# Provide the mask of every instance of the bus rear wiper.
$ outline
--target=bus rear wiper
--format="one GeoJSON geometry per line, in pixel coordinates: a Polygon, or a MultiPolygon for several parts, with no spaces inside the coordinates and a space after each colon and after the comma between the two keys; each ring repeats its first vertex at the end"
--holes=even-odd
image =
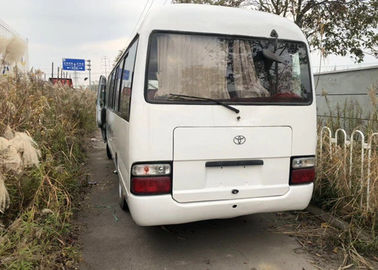
{"type": "Polygon", "coordinates": [[[238,114],[240,111],[237,109],[229,105],[217,100],[209,98],[194,96],[187,95],[175,94],[170,94],[170,96],[175,97],[183,98],[187,99],[188,98],[200,100],[206,101],[210,101],[222,106],[238,114]]]}

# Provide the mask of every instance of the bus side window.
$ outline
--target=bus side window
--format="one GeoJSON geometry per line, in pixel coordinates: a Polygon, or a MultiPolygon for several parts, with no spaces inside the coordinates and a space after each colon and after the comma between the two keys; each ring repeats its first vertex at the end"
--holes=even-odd
{"type": "Polygon", "coordinates": [[[101,107],[104,107],[106,103],[106,95],[107,91],[106,88],[106,84],[103,84],[101,88],[100,99],[100,103],[101,107]]]}
{"type": "Polygon", "coordinates": [[[122,60],[120,64],[115,68],[114,91],[114,105],[113,107],[115,111],[119,111],[119,105],[120,95],[119,97],[120,85],[122,69],[124,62],[124,60],[122,60]]]}
{"type": "Polygon", "coordinates": [[[107,103],[107,107],[110,109],[112,109],[112,102],[113,86],[112,88],[113,82],[113,72],[109,75],[108,82],[107,90],[108,94],[107,103]]]}
{"type": "Polygon", "coordinates": [[[115,85],[117,81],[116,75],[117,75],[116,69],[114,69],[112,73],[113,73],[112,77],[111,88],[111,96],[112,98],[111,103],[111,107],[114,112],[115,109],[115,102],[116,96],[115,92],[116,88],[115,85]]]}
{"type": "Polygon", "coordinates": [[[136,52],[138,40],[136,40],[131,46],[125,56],[124,61],[124,67],[122,73],[122,78],[120,92],[120,97],[119,110],[122,118],[129,121],[130,108],[131,99],[132,85],[134,68],[136,55],[136,52]]]}
{"type": "Polygon", "coordinates": [[[109,93],[109,86],[110,76],[108,76],[107,79],[105,90],[105,107],[108,107],[109,93]]]}

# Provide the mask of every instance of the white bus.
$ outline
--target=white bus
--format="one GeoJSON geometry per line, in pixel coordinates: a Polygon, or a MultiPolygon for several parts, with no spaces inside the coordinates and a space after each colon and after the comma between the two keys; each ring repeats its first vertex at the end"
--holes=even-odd
{"type": "Polygon", "coordinates": [[[128,208],[135,223],[144,226],[184,223],[208,219],[228,218],[255,213],[303,209],[307,207],[312,195],[315,172],[316,130],[316,110],[307,40],[300,29],[292,22],[276,15],[239,9],[202,5],[177,4],[160,7],[150,11],[141,24],[135,36],[107,79],[106,86],[106,116],[99,125],[104,128],[109,158],[113,159],[119,178],[119,196],[121,207],[128,208]]]}

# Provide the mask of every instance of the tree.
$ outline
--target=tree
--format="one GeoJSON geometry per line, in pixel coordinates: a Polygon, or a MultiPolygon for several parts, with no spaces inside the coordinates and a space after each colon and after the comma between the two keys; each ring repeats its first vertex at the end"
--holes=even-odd
{"type": "Polygon", "coordinates": [[[179,0],[175,2],[188,3],[188,2],[197,3],[202,3],[231,6],[240,6],[276,14],[285,17],[291,18],[302,30],[305,34],[312,48],[320,50],[324,56],[331,54],[346,56],[348,53],[354,58],[356,62],[362,62],[366,54],[372,55],[378,58],[378,0],[248,0],[242,1],[210,0],[179,0]]]}
{"type": "Polygon", "coordinates": [[[175,3],[188,3],[203,4],[218,5],[232,7],[238,7],[245,1],[243,0],[176,0],[175,3]]]}
{"type": "Polygon", "coordinates": [[[114,63],[112,64],[116,65],[118,61],[119,61],[123,54],[125,49],[123,50],[119,50],[117,55],[114,60],[114,63]]]}

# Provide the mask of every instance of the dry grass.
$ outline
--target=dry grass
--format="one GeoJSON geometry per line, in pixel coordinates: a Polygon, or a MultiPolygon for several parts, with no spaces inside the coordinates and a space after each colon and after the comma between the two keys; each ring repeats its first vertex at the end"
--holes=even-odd
{"type": "Polygon", "coordinates": [[[328,223],[308,212],[304,211],[290,213],[286,212],[276,214],[280,216],[278,224],[272,230],[272,232],[277,232],[295,237],[300,246],[293,251],[297,253],[303,253],[304,251],[311,254],[313,259],[312,262],[316,268],[321,269],[337,270],[346,269],[377,269],[378,265],[378,258],[373,254],[366,256],[360,251],[358,244],[360,235],[355,233],[354,229],[347,229],[343,230],[328,223]]]}
{"type": "MultiPolygon", "coordinates": [[[[368,264],[364,263],[364,256],[374,258],[378,252],[378,227],[377,222],[378,206],[378,136],[372,141],[371,154],[371,172],[368,176],[368,149],[364,148],[364,165],[361,164],[361,159],[362,149],[359,136],[356,136],[353,147],[353,165],[351,171],[349,166],[350,158],[350,144],[344,148],[343,136],[338,137],[338,144],[330,143],[330,138],[326,132],[323,139],[322,155],[320,155],[320,143],[318,140],[317,180],[316,178],[313,200],[316,204],[346,221],[349,225],[348,231],[340,233],[338,240],[341,249],[345,251],[344,266],[360,264],[364,265],[369,268],[368,264]],[[369,200],[367,196],[367,179],[370,179],[370,185],[369,200]],[[361,167],[364,171],[361,175],[361,167]]],[[[343,127],[347,129],[349,137],[351,134],[352,130],[359,129],[363,131],[365,135],[365,141],[367,144],[369,136],[374,132],[378,132],[377,123],[377,111],[372,111],[369,117],[370,121],[360,121],[353,119],[361,116],[359,111],[345,105],[343,114],[338,111],[337,118],[333,118],[333,121],[330,120],[325,124],[331,128],[333,137],[337,128],[343,127]],[[342,115],[352,117],[346,122],[341,119],[342,115]]]]}
{"type": "Polygon", "coordinates": [[[37,71],[36,73],[0,76],[0,135],[2,135],[8,125],[14,130],[22,132],[28,132],[37,143],[41,152],[40,166],[25,171],[21,174],[8,173],[4,176],[11,202],[10,208],[6,211],[5,215],[0,215],[0,269],[55,269],[70,268],[74,264],[77,253],[70,238],[72,228],[70,224],[74,205],[73,200],[80,189],[81,169],[85,155],[82,144],[86,135],[94,130],[95,124],[94,113],[95,93],[87,91],[72,89],[61,86],[54,86],[41,80],[37,71]]]}
{"type": "Polygon", "coordinates": [[[332,154],[329,153],[330,145],[329,140],[327,136],[323,136],[323,155],[321,158],[318,148],[317,179],[316,186],[317,196],[322,197],[334,196],[334,200],[329,202],[333,209],[338,209],[343,212],[344,218],[350,218],[348,213],[358,211],[365,220],[367,224],[374,223],[373,218],[378,211],[378,155],[377,151],[378,141],[378,137],[372,142],[371,163],[371,168],[370,175],[368,175],[368,154],[367,149],[364,149],[364,165],[361,164],[361,148],[359,140],[354,142],[353,153],[352,169],[350,174],[350,146],[337,145],[331,144],[332,154]],[[367,197],[367,184],[370,177],[370,184],[369,201],[367,197]],[[361,175],[361,167],[363,167],[363,175],[361,175]],[[369,202],[369,209],[367,206],[367,199],[369,202]]]}

